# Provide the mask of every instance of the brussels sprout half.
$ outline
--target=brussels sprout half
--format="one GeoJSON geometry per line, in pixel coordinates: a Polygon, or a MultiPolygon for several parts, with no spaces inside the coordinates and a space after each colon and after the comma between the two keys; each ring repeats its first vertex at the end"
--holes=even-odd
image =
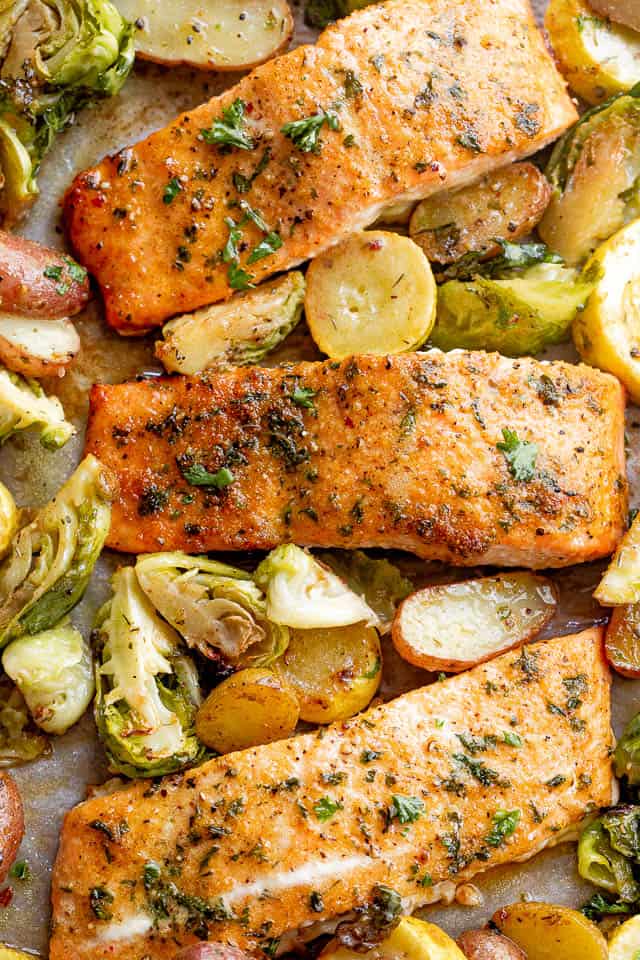
{"type": "Polygon", "coordinates": [[[640,896],[640,888],[634,876],[633,863],[638,861],[640,854],[640,808],[630,806],[613,808],[588,826],[581,835],[578,850],[578,866],[580,875],[585,879],[620,897],[624,902],[635,902],[640,896]]]}
{"type": "Polygon", "coordinates": [[[37,381],[27,379],[0,366],[0,444],[18,432],[36,425],[40,430],[40,441],[47,449],[56,449],[62,447],[76,432],[74,427],[66,421],[63,408],[57,397],[47,397],[37,381]]]}
{"type": "Polygon", "coordinates": [[[8,224],[16,222],[39,195],[36,180],[40,163],[58,133],[68,125],[77,111],[97,98],[117,94],[131,69],[134,59],[134,31],[109,0],[13,0],[0,8],[0,55],[3,61],[0,70],[0,161],[5,187],[0,193],[0,209],[8,224]]]}
{"type": "Polygon", "coordinates": [[[401,574],[400,570],[385,558],[376,558],[368,556],[364,551],[338,551],[321,553],[318,559],[346,582],[349,587],[364,599],[379,619],[378,629],[382,634],[389,631],[399,603],[415,590],[413,583],[401,574]]]}
{"type": "Polygon", "coordinates": [[[256,583],[265,591],[267,599],[267,617],[274,622],[300,629],[337,627],[365,621],[373,627],[380,623],[372,608],[340,578],[306,551],[293,544],[286,544],[276,548],[262,561],[255,573],[256,583]]]}
{"type": "Polygon", "coordinates": [[[47,733],[60,735],[64,733],[80,719],[91,702],[94,691],[94,679],[91,652],[78,630],[66,618],[55,627],[32,636],[24,636],[12,642],[5,650],[2,657],[2,664],[8,676],[13,680],[23,696],[35,723],[47,733]]]}
{"type": "Polygon", "coordinates": [[[430,345],[446,351],[459,348],[493,350],[508,356],[533,355],[550,345],[567,339],[573,320],[592,292],[595,280],[556,263],[541,263],[522,272],[502,274],[497,279],[478,276],[466,283],[455,280],[444,283],[438,290],[437,320],[429,339],[430,345]]]}
{"type": "Polygon", "coordinates": [[[195,668],[189,657],[182,655],[179,635],[159,617],[140,586],[133,566],[116,571],[112,580],[114,595],[99,612],[94,635],[100,659],[96,669],[96,722],[113,770],[134,777],[153,777],[170,773],[197,762],[201,757],[204,749],[195,735],[194,724],[200,697],[195,668]]]}
{"type": "Polygon", "coordinates": [[[90,455],[83,460],[69,480],[49,503],[39,510],[32,522],[18,530],[12,541],[10,552],[0,565],[0,647],[26,634],[36,634],[55,626],[75,605],[82,597],[109,530],[111,513],[110,475],[96,458],[90,455]]]}
{"type": "Polygon", "coordinates": [[[21,693],[8,677],[3,675],[0,679],[0,768],[20,765],[36,759],[49,751],[49,744],[47,739],[33,724],[25,701],[21,693]]]}
{"type": "Polygon", "coordinates": [[[626,224],[640,216],[640,83],[630,91],[586,112],[572,129],[556,144],[545,172],[553,190],[551,201],[538,228],[541,237],[571,265],[581,262],[601,244],[626,224]]]}
{"type": "Polygon", "coordinates": [[[288,628],[267,619],[267,604],[263,593],[246,572],[204,557],[175,552],[152,554],[139,557],[135,570],[141,587],[160,614],[180,633],[189,646],[197,649],[206,657],[215,658],[221,655],[235,666],[265,667],[284,653],[289,641],[288,628]]]}

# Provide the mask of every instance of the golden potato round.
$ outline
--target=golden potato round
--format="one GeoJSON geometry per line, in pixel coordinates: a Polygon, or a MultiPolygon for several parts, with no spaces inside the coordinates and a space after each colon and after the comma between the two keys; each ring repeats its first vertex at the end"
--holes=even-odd
{"type": "MultiPolygon", "coordinates": [[[[382,941],[378,949],[364,954],[365,957],[380,957],[386,960],[464,960],[464,954],[452,938],[436,925],[413,916],[404,916],[386,939],[382,941]]],[[[320,955],[319,960],[360,960],[364,955],[341,944],[335,939],[329,942],[320,955]]]]}
{"type": "Polygon", "coordinates": [[[640,953],[640,914],[627,920],[618,927],[613,933],[609,942],[609,960],[634,960],[640,953]]]}
{"type": "Polygon", "coordinates": [[[434,323],[436,312],[436,284],[428,261],[420,247],[407,237],[379,229],[354,234],[342,243],[324,252],[312,262],[306,274],[305,315],[313,338],[319,348],[331,358],[342,359],[353,354],[387,355],[409,351],[426,342],[434,323]]]}
{"type": "Polygon", "coordinates": [[[538,902],[519,902],[496,911],[492,920],[501,933],[518,945],[525,953],[528,960],[607,960],[608,952],[606,940],[596,925],[579,912],[564,906],[559,906],[538,902]]]}
{"type": "Polygon", "coordinates": [[[468,960],[527,960],[526,956],[517,945],[502,935],[486,929],[465,931],[456,941],[458,945],[468,960]]]}
{"type": "Polygon", "coordinates": [[[275,667],[281,677],[294,689],[299,700],[301,719],[314,723],[329,723],[353,716],[367,706],[377,691],[381,677],[381,650],[377,631],[363,623],[343,627],[306,630],[291,629],[289,646],[275,667]]]}
{"type": "Polygon", "coordinates": [[[270,670],[262,668],[248,668],[233,674],[214,689],[201,706],[196,715],[196,734],[202,742],[220,754],[224,754],[289,737],[294,733],[299,717],[299,707],[295,693],[282,678],[270,670]]]}

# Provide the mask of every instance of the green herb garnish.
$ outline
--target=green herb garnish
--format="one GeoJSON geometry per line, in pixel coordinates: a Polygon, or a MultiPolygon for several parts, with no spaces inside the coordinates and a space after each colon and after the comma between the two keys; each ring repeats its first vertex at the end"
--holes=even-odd
{"type": "Polygon", "coordinates": [[[497,449],[503,452],[513,478],[518,482],[531,480],[535,474],[535,466],[538,453],[538,445],[528,441],[521,441],[518,437],[516,432],[507,428],[502,429],[503,441],[496,443],[497,449]]]}
{"type": "Polygon", "coordinates": [[[325,124],[331,129],[335,131],[340,129],[340,124],[336,113],[321,111],[317,114],[295,121],[286,122],[280,131],[303,153],[319,153],[321,146],[320,133],[322,128],[325,124]]]}
{"type": "Polygon", "coordinates": [[[221,118],[215,120],[210,128],[201,130],[202,136],[206,143],[226,147],[234,147],[245,150],[253,150],[254,143],[244,129],[245,121],[245,102],[238,98],[230,106],[223,109],[221,118]]]}

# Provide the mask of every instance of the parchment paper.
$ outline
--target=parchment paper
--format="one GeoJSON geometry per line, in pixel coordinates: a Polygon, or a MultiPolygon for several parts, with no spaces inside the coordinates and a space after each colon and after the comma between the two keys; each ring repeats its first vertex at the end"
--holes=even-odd
{"type": "MultiPolygon", "coordinates": [[[[183,69],[170,70],[139,63],[120,96],[80,115],[77,125],[61,136],[43,166],[39,178],[42,194],[22,231],[25,235],[57,247],[65,246],[60,225],[59,202],[74,173],[169,122],[175,115],[207,99],[235,81],[237,74],[204,74],[183,69]]],[[[64,812],[84,798],[87,785],[104,781],[106,774],[102,750],[97,742],[92,717],[88,716],[64,737],[55,740],[51,756],[15,771],[25,804],[26,834],[19,856],[28,861],[34,877],[29,883],[14,883],[14,899],[8,909],[0,909],[0,941],[46,956],[49,916],[49,876],[64,812]]],[[[76,465],[81,451],[88,389],[93,381],[118,382],[144,370],[158,369],[152,357],[152,340],[124,340],[106,330],[101,321],[99,304],[94,302],[78,322],[83,348],[78,364],[64,380],[48,385],[58,393],[79,430],[78,437],[57,453],[44,452],[35,439],[23,435],[10,442],[0,453],[0,475],[22,505],[40,504],[52,495],[76,465]]],[[[497,906],[525,897],[574,905],[581,904],[592,891],[577,878],[574,847],[565,845],[540,855],[527,864],[490,871],[480,882],[484,903],[472,909],[458,906],[430,908],[425,914],[453,934],[466,928],[483,924],[497,906]]],[[[561,593],[560,613],[545,633],[550,636],[568,633],[603,620],[603,612],[590,597],[602,566],[592,565],[555,574],[561,593]]],[[[108,594],[108,577],[120,558],[109,553],[100,561],[84,600],[74,612],[73,621],[88,636],[95,611],[108,594]]],[[[387,698],[431,680],[430,674],[409,667],[386,646],[383,695],[387,698]]],[[[640,683],[615,678],[613,695],[614,725],[617,731],[640,706],[640,683]]],[[[268,362],[318,357],[305,330],[295,333],[268,362]]],[[[640,450],[640,413],[630,409],[628,423],[630,476],[635,478],[640,450]]],[[[444,573],[405,557],[403,563],[425,582],[444,573]]],[[[571,347],[564,346],[546,354],[545,358],[577,359],[571,347]]],[[[298,9],[296,43],[310,39],[298,9]]]]}

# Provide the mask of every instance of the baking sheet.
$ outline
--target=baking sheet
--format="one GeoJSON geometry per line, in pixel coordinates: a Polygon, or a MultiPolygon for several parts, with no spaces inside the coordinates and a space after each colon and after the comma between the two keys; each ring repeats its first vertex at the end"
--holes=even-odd
{"type": "MultiPolygon", "coordinates": [[[[64,246],[60,221],[60,200],[74,173],[169,122],[177,113],[195,106],[234,82],[236,74],[204,74],[183,69],[168,70],[141,63],[120,96],[82,114],[76,126],[60,137],[39,174],[42,194],[22,232],[29,237],[59,248],[64,246]]],[[[15,771],[25,804],[26,833],[19,857],[28,861],[34,878],[27,883],[15,884],[12,904],[0,912],[0,941],[46,955],[49,917],[49,879],[63,813],[85,797],[87,784],[99,783],[107,777],[102,750],[96,739],[92,718],[88,716],[64,737],[55,740],[51,756],[15,771]]],[[[77,322],[82,341],[82,354],[70,375],[50,386],[62,399],[68,414],[78,427],[79,435],[60,452],[45,452],[34,438],[21,435],[0,452],[0,478],[11,488],[20,505],[44,503],[73,470],[81,454],[89,388],[94,381],[118,382],[144,370],[158,369],[152,355],[152,339],[123,340],[102,325],[99,303],[93,303],[77,322]]],[[[469,926],[481,926],[497,907],[524,897],[579,906],[591,891],[577,878],[574,846],[564,845],[544,853],[527,864],[495,869],[478,882],[484,901],[477,907],[431,907],[424,914],[455,935],[469,926]]],[[[546,632],[548,636],[572,632],[602,619],[602,612],[590,597],[603,565],[591,565],[554,574],[562,595],[558,615],[546,632]]],[[[108,594],[108,577],[120,558],[107,552],[98,564],[85,598],[73,614],[73,622],[88,636],[96,609],[108,594]]],[[[407,665],[386,648],[383,695],[388,698],[430,680],[429,675],[407,665]]],[[[613,692],[614,725],[616,732],[639,707],[640,682],[615,678],[613,692]]],[[[294,333],[268,362],[275,363],[285,359],[315,359],[318,355],[305,330],[294,333]]],[[[629,470],[632,481],[632,503],[638,502],[640,488],[635,480],[640,452],[640,412],[630,409],[628,417],[629,470]]],[[[443,575],[442,571],[406,558],[406,567],[425,581],[443,575]]],[[[571,347],[563,346],[545,354],[545,358],[577,359],[571,347]]],[[[310,39],[297,10],[296,43],[310,39]]]]}

